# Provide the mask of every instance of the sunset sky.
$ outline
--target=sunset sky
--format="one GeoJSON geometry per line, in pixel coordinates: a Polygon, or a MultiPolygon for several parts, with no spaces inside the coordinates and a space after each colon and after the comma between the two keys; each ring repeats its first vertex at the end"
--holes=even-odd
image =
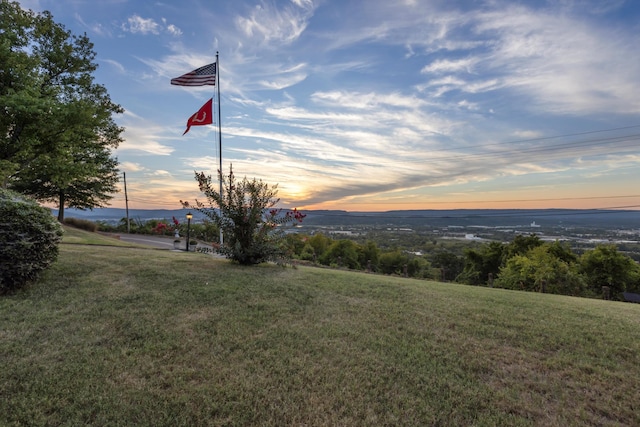
{"type": "MultiPolygon", "coordinates": [[[[99,67],[95,78],[127,112],[115,119],[124,129],[125,142],[115,152],[126,175],[130,208],[180,208],[179,200],[203,199],[193,175],[198,170],[216,176],[218,165],[217,125],[194,127],[183,137],[187,119],[215,94],[214,86],[188,87],[170,86],[170,80],[220,58],[222,158],[225,173],[233,163],[234,174],[277,184],[282,207],[376,211],[403,209],[500,208],[640,208],[640,2],[636,0],[406,0],[390,1],[368,0],[164,0],[21,0],[22,8],[49,12],[73,34],[86,33],[94,45],[99,67]]],[[[116,194],[110,206],[124,208],[124,192],[116,194]]]]}

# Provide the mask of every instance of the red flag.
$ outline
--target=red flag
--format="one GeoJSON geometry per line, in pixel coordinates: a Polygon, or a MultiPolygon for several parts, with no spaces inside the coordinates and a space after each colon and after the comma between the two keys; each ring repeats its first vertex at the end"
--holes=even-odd
{"type": "Polygon", "coordinates": [[[211,63],[181,76],[170,80],[172,85],[189,86],[215,85],[216,79],[216,63],[211,63]]]}
{"type": "Polygon", "coordinates": [[[187,128],[183,134],[184,135],[189,131],[191,126],[195,126],[208,125],[213,123],[212,117],[212,97],[194,114],[189,118],[187,124],[187,128]]]}

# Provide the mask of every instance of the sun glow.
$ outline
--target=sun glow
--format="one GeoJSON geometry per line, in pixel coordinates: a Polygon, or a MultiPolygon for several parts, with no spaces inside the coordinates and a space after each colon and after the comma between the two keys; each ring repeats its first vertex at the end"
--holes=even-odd
{"type": "Polygon", "coordinates": [[[279,186],[281,200],[289,204],[295,205],[297,201],[306,198],[310,193],[309,189],[305,186],[299,184],[293,183],[286,183],[279,186]]]}

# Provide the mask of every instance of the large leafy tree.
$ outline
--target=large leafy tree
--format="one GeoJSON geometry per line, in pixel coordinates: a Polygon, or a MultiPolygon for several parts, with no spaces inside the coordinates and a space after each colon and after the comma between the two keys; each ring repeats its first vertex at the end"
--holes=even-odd
{"type": "Polygon", "coordinates": [[[0,60],[3,65],[0,71],[0,175],[5,185],[43,201],[54,202],[59,206],[59,219],[63,220],[65,207],[75,207],[83,209],[103,206],[112,198],[118,178],[117,161],[110,153],[121,141],[122,129],[115,124],[113,116],[123,111],[120,106],[112,102],[105,88],[94,82],[93,74],[97,67],[92,44],[86,36],[74,36],[61,25],[56,23],[49,12],[38,14],[21,9],[18,3],[0,0],[0,60]]]}
{"type": "Polygon", "coordinates": [[[580,269],[585,278],[588,286],[593,295],[600,295],[602,292],[602,285],[610,287],[611,297],[615,299],[621,299],[621,293],[627,290],[635,290],[640,282],[640,267],[634,260],[618,251],[615,245],[600,245],[595,248],[586,252],[579,258],[580,269]]]}
{"type": "Polygon", "coordinates": [[[353,241],[346,239],[341,239],[333,242],[320,259],[321,264],[329,265],[334,263],[340,266],[344,266],[351,269],[360,269],[361,267],[358,261],[358,245],[353,241]]]}
{"type": "Polygon", "coordinates": [[[513,241],[506,245],[503,252],[502,257],[502,264],[504,265],[506,261],[513,257],[517,255],[524,255],[530,250],[536,247],[542,246],[544,242],[536,235],[516,235],[513,241]]]}
{"type": "Polygon", "coordinates": [[[495,287],[532,291],[542,291],[550,293],[578,296],[584,295],[584,282],[579,273],[575,262],[564,256],[566,251],[557,252],[564,247],[554,244],[547,244],[543,243],[533,247],[523,254],[517,254],[508,259],[502,268],[495,283],[495,287]]]}
{"type": "Polygon", "coordinates": [[[358,262],[362,268],[370,268],[375,271],[379,262],[380,254],[380,250],[377,246],[375,242],[369,240],[358,248],[358,262]]]}
{"type": "Polygon", "coordinates": [[[472,285],[484,285],[490,282],[491,277],[496,278],[502,265],[505,251],[505,245],[499,242],[491,242],[477,249],[465,249],[465,263],[463,271],[456,279],[459,282],[472,285]]]}
{"type": "Polygon", "coordinates": [[[536,235],[528,236],[517,235],[511,243],[505,244],[498,242],[491,242],[477,249],[469,249],[465,250],[464,263],[464,268],[456,280],[463,283],[475,285],[484,285],[497,278],[501,268],[507,263],[507,261],[517,255],[524,255],[531,249],[541,246],[543,243],[536,235]]]}
{"type": "Polygon", "coordinates": [[[432,258],[432,262],[434,267],[441,269],[441,278],[446,281],[454,281],[459,274],[463,271],[464,265],[464,258],[456,255],[453,253],[445,251],[435,252],[432,258]]]}

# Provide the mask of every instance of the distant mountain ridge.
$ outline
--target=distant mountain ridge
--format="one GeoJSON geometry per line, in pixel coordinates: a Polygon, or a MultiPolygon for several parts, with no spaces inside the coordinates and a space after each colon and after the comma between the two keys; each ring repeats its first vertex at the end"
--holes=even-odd
{"type": "MultiPolygon", "coordinates": [[[[640,211],[626,210],[535,209],[458,209],[456,210],[400,210],[380,212],[350,212],[339,210],[303,210],[307,215],[302,224],[306,226],[374,226],[417,227],[429,226],[436,227],[456,226],[501,227],[513,227],[534,224],[544,226],[587,227],[622,229],[640,229],[640,211]]],[[[121,208],[99,208],[92,210],[65,209],[65,216],[114,223],[126,217],[126,210],[121,208]]],[[[158,209],[154,210],[140,209],[129,209],[129,219],[145,221],[153,219],[164,219],[171,220],[174,216],[181,222],[185,221],[186,209],[158,209]]],[[[194,221],[200,221],[206,217],[197,211],[191,211],[194,216],[194,221]]],[[[52,209],[53,213],[57,215],[57,209],[52,209]]]]}
{"type": "MultiPolygon", "coordinates": [[[[118,221],[127,216],[126,209],[120,208],[99,208],[91,210],[84,210],[68,208],[65,211],[65,217],[70,217],[94,220],[94,221],[101,220],[109,221],[114,220],[118,221]]],[[[184,209],[176,209],[172,210],[166,209],[159,209],[155,210],[149,209],[129,209],[129,219],[136,219],[146,220],[155,219],[166,219],[170,220],[174,215],[179,221],[186,220],[185,215],[190,210],[184,209]]],[[[191,211],[196,219],[204,216],[196,211],[191,211]]],[[[52,209],[52,212],[57,215],[58,209],[52,209]]]]}

